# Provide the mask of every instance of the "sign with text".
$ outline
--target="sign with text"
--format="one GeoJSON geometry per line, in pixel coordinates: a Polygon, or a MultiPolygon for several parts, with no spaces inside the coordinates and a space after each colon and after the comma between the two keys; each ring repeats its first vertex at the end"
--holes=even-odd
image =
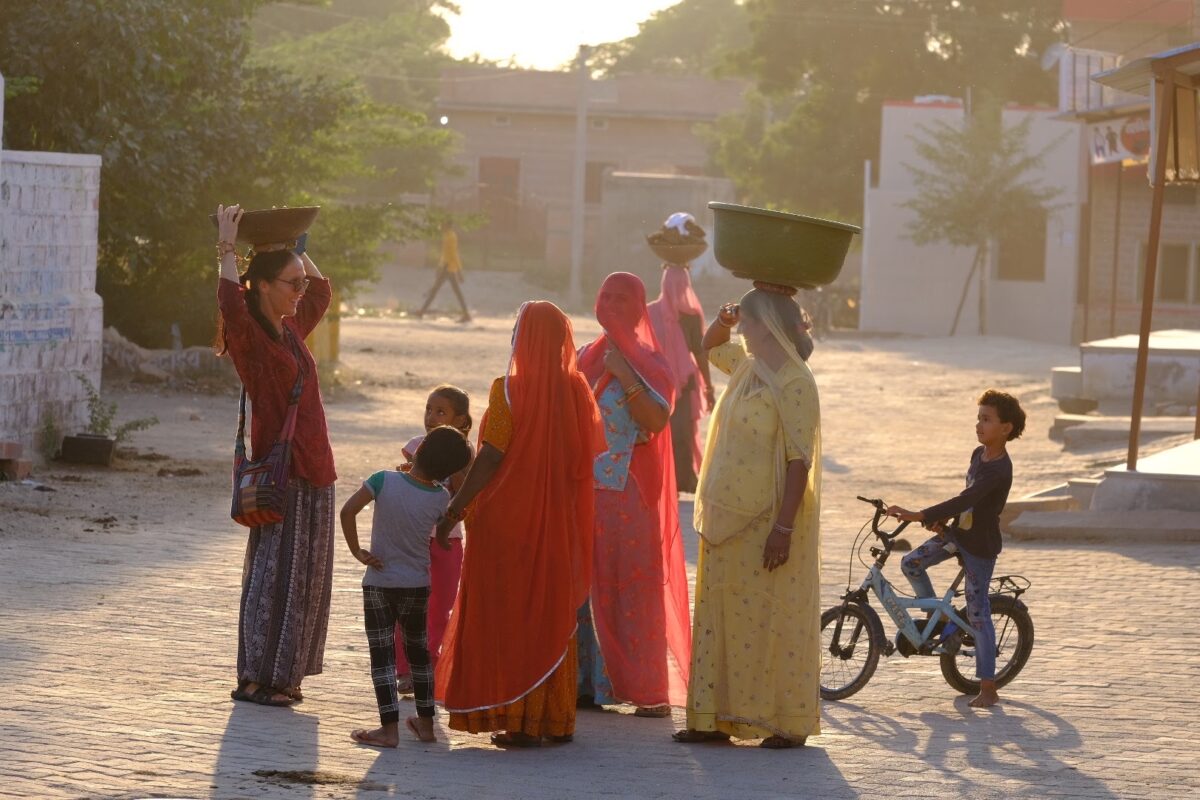
{"type": "Polygon", "coordinates": [[[1091,124],[1088,131],[1090,152],[1090,160],[1092,165],[1130,161],[1144,163],[1149,159],[1151,136],[1151,129],[1149,112],[1142,112],[1127,117],[1117,118],[1091,124]]]}

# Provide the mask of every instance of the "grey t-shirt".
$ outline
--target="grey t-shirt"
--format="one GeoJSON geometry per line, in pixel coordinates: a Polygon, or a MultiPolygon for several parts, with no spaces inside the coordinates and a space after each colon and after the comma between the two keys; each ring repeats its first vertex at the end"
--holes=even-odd
{"type": "Polygon", "coordinates": [[[370,552],[383,562],[383,569],[368,567],[362,580],[362,585],[389,588],[417,588],[430,586],[430,533],[449,504],[450,494],[440,486],[426,486],[402,472],[389,470],[374,473],[363,483],[374,497],[370,552]]]}

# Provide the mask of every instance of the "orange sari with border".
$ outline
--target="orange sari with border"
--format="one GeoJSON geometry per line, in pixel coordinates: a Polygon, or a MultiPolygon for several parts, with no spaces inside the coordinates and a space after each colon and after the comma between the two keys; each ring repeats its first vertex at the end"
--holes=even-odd
{"type": "Polygon", "coordinates": [[[467,526],[473,533],[465,551],[460,587],[435,673],[435,696],[450,714],[449,727],[474,733],[492,730],[520,731],[537,737],[573,734],[575,714],[575,642],[576,610],[588,596],[591,576],[593,510],[592,463],[605,446],[599,414],[590,387],[578,369],[570,321],[552,302],[526,303],[519,313],[508,374],[493,384],[488,409],[481,424],[480,440],[505,453],[497,472],[467,510],[467,526]]]}

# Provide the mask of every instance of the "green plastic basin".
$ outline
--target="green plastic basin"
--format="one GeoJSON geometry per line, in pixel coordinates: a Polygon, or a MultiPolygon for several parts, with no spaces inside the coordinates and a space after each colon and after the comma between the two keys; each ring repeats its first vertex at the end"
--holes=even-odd
{"type": "Polygon", "coordinates": [[[714,213],[714,255],[718,263],[737,277],[800,288],[812,288],[830,283],[836,279],[842,267],[853,235],[862,232],[859,226],[795,214],[721,202],[711,202],[707,205],[714,213]]]}

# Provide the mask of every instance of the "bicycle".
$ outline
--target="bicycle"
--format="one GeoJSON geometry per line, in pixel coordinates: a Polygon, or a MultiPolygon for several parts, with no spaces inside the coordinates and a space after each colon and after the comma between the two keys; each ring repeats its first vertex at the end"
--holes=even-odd
{"type": "MultiPolygon", "coordinates": [[[[841,605],[827,609],[821,616],[822,640],[821,697],[826,700],[842,700],[861,690],[873,676],[881,655],[939,656],[942,675],[952,688],[964,694],[977,694],[981,683],[974,678],[975,632],[968,622],[965,608],[954,608],[954,600],[965,593],[959,588],[966,574],[960,563],[958,575],[941,598],[915,598],[898,595],[882,572],[898,536],[910,523],[903,522],[890,532],[878,529],[887,507],[880,499],[856,498],[876,507],[870,529],[883,545],[869,547],[875,560],[858,589],[851,591],[849,581],[841,605]],[[871,606],[868,591],[873,593],[898,628],[894,643],[886,638],[880,617],[871,606]],[[929,612],[929,619],[919,622],[909,615],[909,608],[929,612]]],[[[1027,607],[1020,597],[1031,586],[1030,581],[1019,575],[994,576],[988,590],[996,635],[996,687],[1003,687],[1018,675],[1031,655],[1034,639],[1034,625],[1027,607]]],[[[867,542],[861,531],[852,546],[851,569],[856,555],[861,559],[861,545],[867,542]]]]}

